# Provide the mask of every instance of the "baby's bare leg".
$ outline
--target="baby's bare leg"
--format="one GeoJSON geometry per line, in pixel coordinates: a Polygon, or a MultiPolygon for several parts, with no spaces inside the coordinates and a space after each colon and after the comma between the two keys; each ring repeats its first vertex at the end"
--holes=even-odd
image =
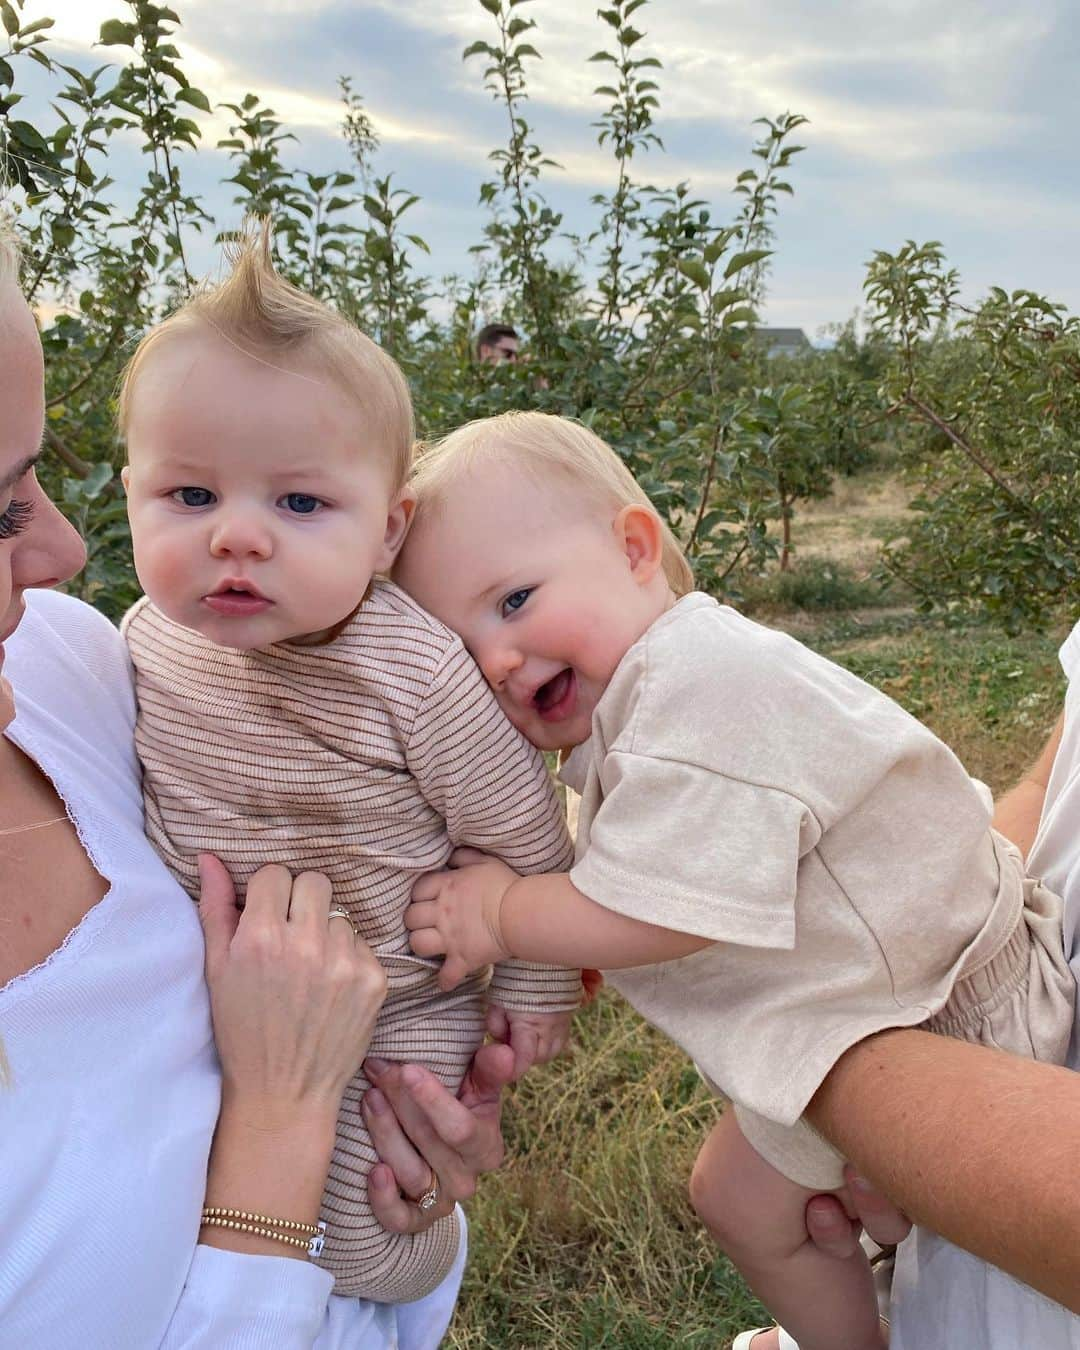
{"type": "MultiPolygon", "coordinates": [[[[804,1350],[879,1350],[885,1345],[868,1262],[862,1250],[845,1259],[825,1255],[812,1244],[805,1229],[805,1207],[814,1192],[791,1182],[761,1157],[743,1137],[732,1111],[728,1111],[706,1140],[696,1162],[691,1182],[691,1197],[699,1216],[770,1312],[804,1350]]],[[[761,1340],[762,1350],[770,1350],[768,1337],[761,1340]]]]}

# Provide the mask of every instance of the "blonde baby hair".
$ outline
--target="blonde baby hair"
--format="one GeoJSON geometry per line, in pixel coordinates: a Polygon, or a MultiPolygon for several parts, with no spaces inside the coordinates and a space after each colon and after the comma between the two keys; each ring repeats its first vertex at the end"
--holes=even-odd
{"type": "Polygon", "coordinates": [[[124,371],[119,388],[118,420],[122,436],[127,434],[138,377],[153,353],[174,337],[209,330],[255,360],[302,379],[308,374],[287,368],[290,356],[304,355],[324,367],[335,385],[357,402],[372,433],[370,440],[390,459],[395,490],[404,485],[411,467],[414,437],[414,422],[409,388],[396,361],[334,309],[286,281],[275,269],[271,248],[272,237],[270,221],[248,222],[228,253],[232,268],[220,284],[204,286],[185,304],[143,336],[124,371]]]}
{"type": "Polygon", "coordinates": [[[0,213],[0,285],[9,282],[18,283],[20,270],[20,249],[18,240],[10,221],[0,213]]]}
{"type": "MultiPolygon", "coordinates": [[[[511,463],[542,482],[555,475],[602,508],[616,511],[629,504],[643,505],[659,517],[649,499],[615,451],[589,428],[568,418],[538,412],[518,411],[469,422],[421,451],[410,482],[417,495],[415,528],[427,512],[437,510],[447,485],[464,473],[498,463],[511,463]]],[[[662,565],[669,584],[678,597],[695,589],[692,571],[671,529],[661,520],[663,546],[662,565]]]]}

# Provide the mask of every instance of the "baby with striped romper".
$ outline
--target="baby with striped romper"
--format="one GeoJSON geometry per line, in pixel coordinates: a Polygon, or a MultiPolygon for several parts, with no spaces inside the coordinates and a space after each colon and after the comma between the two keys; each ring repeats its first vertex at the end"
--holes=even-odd
{"type": "MultiPolygon", "coordinates": [[[[516,1073],[559,1053],[581,993],[580,972],[518,961],[502,962],[448,995],[437,989],[438,962],[413,955],[402,919],[415,878],[442,865],[460,843],[495,853],[518,871],[543,872],[567,867],[573,854],[543,758],[511,727],[459,639],[380,574],[390,566],[409,525],[414,500],[406,487],[414,430],[408,388],[395,362],[345,320],[275,275],[265,237],[244,243],[226,282],[203,293],[144,337],[125,374],[119,413],[130,461],[124,471],[136,566],[145,593],[123,622],[135,670],[148,835],[180,882],[195,897],[199,851],[220,856],[240,891],[255,870],[269,862],[328,875],[334,899],[382,962],[390,988],[369,1049],[373,1056],[423,1064],[455,1091],[487,1029],[513,1046],[516,1073]]],[[[376,1159],[359,1107],[367,1083],[360,1074],[345,1092],[322,1212],[327,1232],[320,1263],[335,1275],[335,1292],[386,1302],[411,1301],[436,1288],[451,1267],[460,1237],[454,1214],[415,1236],[383,1231],[366,1202],[366,1176],[376,1159]]]]}

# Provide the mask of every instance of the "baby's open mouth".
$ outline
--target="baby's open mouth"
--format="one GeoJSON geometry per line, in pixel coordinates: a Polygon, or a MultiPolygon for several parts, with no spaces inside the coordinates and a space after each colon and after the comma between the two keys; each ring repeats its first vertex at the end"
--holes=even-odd
{"type": "Polygon", "coordinates": [[[536,708],[542,715],[558,708],[566,698],[570,691],[574,676],[571,668],[565,668],[550,680],[539,687],[534,695],[533,701],[536,708]]]}

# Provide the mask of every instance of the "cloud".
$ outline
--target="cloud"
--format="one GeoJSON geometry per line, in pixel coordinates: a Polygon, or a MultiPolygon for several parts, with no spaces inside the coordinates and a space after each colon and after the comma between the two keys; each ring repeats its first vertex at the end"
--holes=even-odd
{"type": "MultiPolygon", "coordinates": [[[[1080,303],[1069,227],[1077,194],[1071,176],[1074,68],[1080,53],[1080,14],[1069,0],[964,0],[830,0],[653,0],[633,17],[647,34],[638,51],[661,58],[659,121],[667,152],[634,160],[638,179],[666,184],[687,178],[721,218],[735,210],[730,186],[748,160],[753,118],[791,109],[812,119],[800,138],[810,149],[793,164],[794,202],[782,202],[769,317],[808,328],[843,317],[859,302],[862,263],[876,247],[892,248],[906,236],[943,238],[952,260],[980,286],[1000,276],[1004,284],[1031,284],[1080,303]]],[[[474,0],[261,0],[254,22],[250,0],[174,0],[185,23],[179,36],[186,71],[213,101],[236,101],[251,88],[303,139],[291,161],[310,167],[346,166],[335,80],[340,70],[352,74],[385,143],[378,166],[419,192],[434,273],[469,270],[468,247],[483,229],[476,189],[493,171],[487,153],[505,139],[505,115],[483,87],[482,60],[461,61],[466,43],[495,38],[495,23],[474,0]]],[[[565,167],[547,178],[547,191],[571,231],[585,236],[598,220],[589,196],[610,190],[615,164],[591,125],[604,106],[592,91],[610,72],[586,57],[612,41],[591,0],[544,0],[516,12],[539,20],[533,38],[544,59],[529,62],[527,116],[544,151],[565,167]]],[[[102,20],[123,12],[118,0],[27,0],[27,19],[53,15],[57,53],[98,63],[119,58],[121,51],[92,47],[102,20]]],[[[216,186],[221,157],[201,154],[184,160],[213,210],[233,192],[216,186]]],[[[207,150],[227,132],[229,113],[202,119],[207,150]]]]}

